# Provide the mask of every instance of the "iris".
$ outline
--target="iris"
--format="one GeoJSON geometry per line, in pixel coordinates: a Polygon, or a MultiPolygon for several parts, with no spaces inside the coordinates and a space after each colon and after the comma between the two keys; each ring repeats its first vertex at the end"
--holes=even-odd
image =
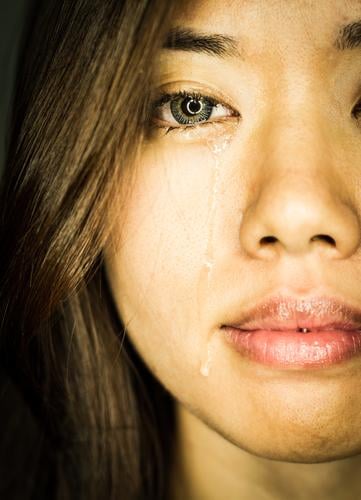
{"type": "Polygon", "coordinates": [[[190,96],[180,96],[174,99],[170,103],[170,108],[172,115],[177,122],[184,125],[193,124],[205,121],[207,121],[210,117],[215,104],[207,98],[202,96],[198,97],[190,96]]]}

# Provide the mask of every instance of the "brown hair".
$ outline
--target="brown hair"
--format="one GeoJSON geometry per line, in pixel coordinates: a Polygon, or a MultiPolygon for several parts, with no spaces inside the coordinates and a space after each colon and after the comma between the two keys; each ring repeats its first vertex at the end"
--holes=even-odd
{"type": "Polygon", "coordinates": [[[9,125],[6,168],[1,180],[0,203],[0,330],[1,472],[0,497],[28,499],[157,499],[166,498],[174,417],[172,397],[147,369],[127,338],[126,330],[116,311],[104,271],[102,251],[111,231],[111,207],[120,190],[124,172],[130,170],[142,137],[149,110],[153,60],[169,23],[175,2],[167,0],[41,0],[31,4],[23,34],[9,125]]]}

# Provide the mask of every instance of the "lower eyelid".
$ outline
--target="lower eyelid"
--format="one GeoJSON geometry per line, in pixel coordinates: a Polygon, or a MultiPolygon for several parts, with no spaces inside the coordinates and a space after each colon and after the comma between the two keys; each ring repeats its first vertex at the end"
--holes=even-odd
{"type": "Polygon", "coordinates": [[[195,134],[193,138],[200,138],[205,133],[205,129],[207,129],[208,130],[207,134],[209,134],[209,130],[211,127],[215,128],[214,127],[217,122],[209,122],[209,121],[203,123],[199,125],[178,126],[174,127],[170,126],[166,127],[161,127],[166,130],[165,135],[169,133],[181,134],[186,132],[195,134]]]}
{"type": "Polygon", "coordinates": [[[197,127],[209,125],[220,124],[228,122],[232,122],[232,123],[240,121],[240,115],[238,114],[236,115],[229,115],[221,117],[215,120],[207,120],[192,124],[185,125],[175,122],[171,124],[169,122],[158,119],[153,119],[153,125],[159,128],[187,129],[197,127]]]}
{"type": "Polygon", "coordinates": [[[187,125],[173,126],[169,125],[163,126],[156,126],[155,128],[161,133],[160,137],[163,137],[174,134],[186,142],[196,142],[199,140],[210,139],[212,135],[217,136],[225,132],[225,127],[232,127],[233,131],[235,126],[237,126],[240,119],[239,115],[238,117],[232,117],[227,119],[214,121],[206,121],[196,125],[187,125]]]}

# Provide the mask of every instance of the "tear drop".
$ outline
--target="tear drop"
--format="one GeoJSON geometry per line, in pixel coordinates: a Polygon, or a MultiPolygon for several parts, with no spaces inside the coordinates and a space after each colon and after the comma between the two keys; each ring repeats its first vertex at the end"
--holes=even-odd
{"type": "Polygon", "coordinates": [[[213,355],[216,345],[216,337],[211,338],[207,343],[206,355],[205,359],[202,359],[200,369],[200,373],[204,376],[208,376],[210,372],[211,365],[213,360],[213,355]]]}

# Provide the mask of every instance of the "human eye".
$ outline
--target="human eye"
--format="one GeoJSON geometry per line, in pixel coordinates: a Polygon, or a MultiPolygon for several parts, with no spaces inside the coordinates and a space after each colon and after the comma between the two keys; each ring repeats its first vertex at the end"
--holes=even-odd
{"type": "Polygon", "coordinates": [[[217,123],[239,117],[239,113],[230,106],[212,96],[205,95],[197,91],[187,90],[182,90],[172,93],[162,93],[160,97],[155,101],[152,107],[152,125],[158,128],[166,129],[166,133],[176,129],[181,131],[190,127],[198,127],[217,122],[217,123]]]}

